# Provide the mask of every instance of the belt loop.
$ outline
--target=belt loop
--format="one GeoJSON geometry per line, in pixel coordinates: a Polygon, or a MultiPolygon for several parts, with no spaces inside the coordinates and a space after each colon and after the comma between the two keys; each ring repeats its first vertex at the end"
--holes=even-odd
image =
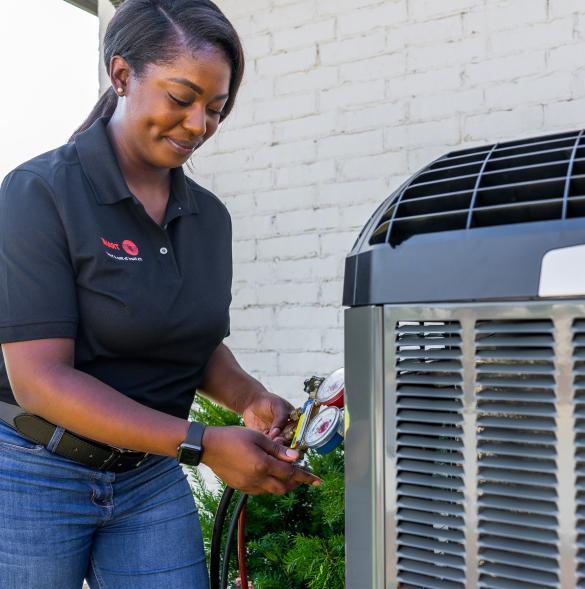
{"type": "Polygon", "coordinates": [[[61,427],[56,427],[56,428],[49,442],[46,447],[52,454],[55,449],[59,443],[65,431],[65,429],[61,427]]]}

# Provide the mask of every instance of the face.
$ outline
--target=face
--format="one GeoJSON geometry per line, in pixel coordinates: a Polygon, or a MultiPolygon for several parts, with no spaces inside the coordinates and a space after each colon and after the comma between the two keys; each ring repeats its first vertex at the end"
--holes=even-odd
{"type": "Polygon", "coordinates": [[[215,133],[219,124],[221,112],[228,98],[231,71],[226,59],[219,51],[211,49],[193,55],[183,54],[170,64],[161,65],[149,64],[138,79],[127,67],[123,59],[115,57],[112,63],[112,75],[116,89],[121,86],[124,90],[124,97],[119,99],[115,117],[119,116],[125,149],[131,150],[132,155],[143,163],[154,167],[169,168],[177,167],[185,163],[196,149],[215,133]],[[121,66],[116,77],[116,65],[121,66]]]}

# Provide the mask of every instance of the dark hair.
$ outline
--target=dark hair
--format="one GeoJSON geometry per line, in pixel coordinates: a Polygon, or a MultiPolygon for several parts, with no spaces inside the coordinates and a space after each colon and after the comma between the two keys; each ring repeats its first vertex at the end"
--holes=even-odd
{"type": "MultiPolygon", "coordinates": [[[[104,41],[104,63],[108,71],[112,57],[117,55],[124,58],[137,76],[141,75],[148,64],[161,64],[170,63],[185,51],[193,53],[211,48],[219,49],[225,56],[231,68],[229,96],[220,116],[220,121],[226,118],[232,109],[244,72],[244,55],[239,37],[233,26],[218,7],[210,0],[125,0],[117,10],[107,28],[104,41]]],[[[73,134],[70,141],[78,134],[88,128],[100,117],[113,115],[119,97],[111,86],[100,98],[87,118],[73,134]]]]}

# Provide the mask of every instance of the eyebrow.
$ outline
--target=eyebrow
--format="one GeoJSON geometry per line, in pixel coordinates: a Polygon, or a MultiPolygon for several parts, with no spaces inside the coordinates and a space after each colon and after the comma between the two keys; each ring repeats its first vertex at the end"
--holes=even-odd
{"type": "MultiPolygon", "coordinates": [[[[176,78],[168,78],[168,80],[177,83],[184,85],[190,88],[198,94],[200,95],[204,94],[203,89],[189,80],[184,78],[176,78]]],[[[225,99],[223,98],[228,98],[229,94],[224,94],[220,95],[214,96],[214,100],[225,99]]]]}

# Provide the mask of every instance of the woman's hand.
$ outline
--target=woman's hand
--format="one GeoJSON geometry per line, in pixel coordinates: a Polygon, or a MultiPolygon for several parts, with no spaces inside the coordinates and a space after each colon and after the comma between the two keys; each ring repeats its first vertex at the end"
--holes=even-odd
{"type": "Polygon", "coordinates": [[[282,443],[283,440],[281,434],[289,419],[289,417],[294,408],[289,402],[279,396],[265,390],[254,395],[246,407],[242,412],[243,421],[247,427],[267,435],[272,439],[282,443]]]}
{"type": "Polygon", "coordinates": [[[292,463],[300,457],[298,452],[285,447],[263,434],[247,428],[234,426],[222,427],[208,426],[204,432],[202,443],[203,448],[202,462],[211,468],[226,484],[247,494],[252,495],[267,493],[282,495],[302,484],[320,484],[319,478],[292,463]]]}

